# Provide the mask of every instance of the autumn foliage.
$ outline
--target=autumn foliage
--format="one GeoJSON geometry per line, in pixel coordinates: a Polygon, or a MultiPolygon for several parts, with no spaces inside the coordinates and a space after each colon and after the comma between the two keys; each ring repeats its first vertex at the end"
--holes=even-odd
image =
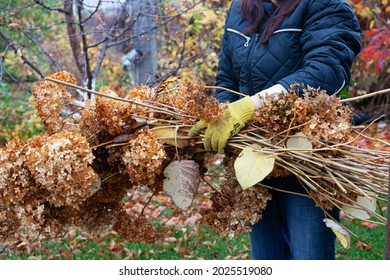
{"type": "MultiPolygon", "coordinates": [[[[385,0],[364,1],[358,0],[350,0],[351,3],[359,20],[362,32],[362,51],[355,60],[352,71],[352,78],[355,84],[350,90],[350,95],[356,96],[390,88],[389,70],[390,54],[389,50],[390,34],[389,28],[390,18],[390,6],[389,1],[385,0]]],[[[389,110],[390,102],[388,95],[381,95],[355,103],[353,106],[357,112],[364,114],[372,114],[385,113],[389,110]]]]}

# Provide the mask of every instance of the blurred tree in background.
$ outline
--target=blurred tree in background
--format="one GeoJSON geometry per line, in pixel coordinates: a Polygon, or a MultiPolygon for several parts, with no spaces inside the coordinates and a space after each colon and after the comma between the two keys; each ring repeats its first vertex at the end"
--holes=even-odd
{"type": "MultiPolygon", "coordinates": [[[[146,0],[139,1],[123,0],[108,1],[100,0],[22,0],[18,1],[0,0],[0,73],[1,89],[0,141],[4,142],[13,136],[26,138],[37,132],[42,131],[42,127],[33,109],[33,101],[30,94],[35,82],[53,72],[63,69],[75,75],[80,85],[90,89],[98,88],[102,85],[107,85],[123,94],[130,88],[140,84],[149,84],[153,86],[172,76],[180,76],[184,81],[199,79],[207,83],[213,84],[217,63],[217,55],[223,30],[224,16],[229,3],[223,0],[203,1],[198,0],[178,1],[168,1],[146,0]]],[[[80,92],[80,99],[88,98],[80,92]]]]}
{"type": "MultiPolygon", "coordinates": [[[[384,89],[390,88],[390,70],[389,66],[390,56],[390,6],[388,0],[373,0],[369,1],[355,0],[350,0],[359,19],[361,28],[363,35],[363,50],[357,58],[353,70],[353,79],[358,85],[351,90],[351,95],[360,95],[384,89]]],[[[385,113],[390,111],[390,94],[383,94],[354,104],[357,110],[366,113],[373,113],[378,112],[385,113]]]]}

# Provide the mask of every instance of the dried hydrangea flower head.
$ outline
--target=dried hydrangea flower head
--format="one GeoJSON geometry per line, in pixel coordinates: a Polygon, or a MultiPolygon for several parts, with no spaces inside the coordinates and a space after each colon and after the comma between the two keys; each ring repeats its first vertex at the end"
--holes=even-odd
{"type": "MultiPolygon", "coordinates": [[[[100,142],[109,140],[118,135],[125,132],[130,125],[130,128],[135,121],[134,116],[140,116],[145,115],[145,107],[129,103],[108,98],[109,97],[119,97],[114,91],[107,87],[102,87],[99,92],[107,96],[99,96],[94,100],[87,100],[85,107],[82,113],[79,125],[82,133],[93,146],[100,142]]],[[[145,86],[140,86],[133,90],[127,95],[126,99],[143,99],[149,97],[152,93],[150,88],[145,86]]]]}
{"type": "MultiPolygon", "coordinates": [[[[96,99],[96,104],[95,111],[101,128],[106,131],[111,135],[117,135],[123,131],[123,127],[125,123],[123,119],[126,115],[132,115],[128,111],[129,104],[119,101],[107,98],[99,95],[96,99]]],[[[109,96],[117,97],[117,94],[108,87],[102,87],[99,92],[109,96]]]]}
{"type": "MultiPolygon", "coordinates": [[[[126,99],[138,101],[147,100],[152,100],[152,101],[156,99],[156,95],[153,88],[145,85],[141,85],[137,87],[129,91],[130,92],[126,95],[126,99]]],[[[126,105],[128,105],[128,112],[129,112],[139,117],[146,117],[149,115],[149,111],[146,107],[131,103],[126,105]]]]}
{"type": "MultiPolygon", "coordinates": [[[[268,134],[266,137],[271,137],[276,135],[286,130],[291,126],[292,127],[296,124],[295,107],[295,102],[299,99],[298,95],[281,92],[275,97],[271,95],[266,95],[264,103],[260,110],[256,110],[254,118],[254,122],[265,128],[268,134]]],[[[274,144],[281,139],[275,139],[273,139],[274,144]]]]}
{"type": "MultiPolygon", "coordinates": [[[[93,145],[95,145],[111,136],[115,136],[123,132],[125,122],[123,118],[127,113],[127,109],[128,104],[102,96],[97,96],[97,98],[93,100],[87,100],[85,107],[80,118],[79,125],[83,135],[88,138],[89,142],[93,145]]],[[[116,93],[107,87],[102,87],[99,92],[108,96],[117,97],[116,93]]]]}
{"type": "Polygon", "coordinates": [[[0,150],[0,236],[8,237],[17,231],[21,231],[28,234],[25,230],[29,230],[35,239],[39,235],[37,231],[39,227],[36,223],[36,219],[32,217],[37,205],[40,205],[40,200],[39,191],[31,174],[26,165],[27,161],[26,153],[28,149],[28,145],[17,139],[11,139],[4,148],[0,150]],[[34,225],[31,224],[33,220],[34,225]]]}
{"type": "MultiPolygon", "coordinates": [[[[200,84],[196,83],[188,83],[185,85],[179,85],[175,88],[167,92],[163,92],[158,95],[156,101],[165,104],[169,105],[183,111],[190,116],[198,118],[208,122],[214,121],[218,119],[223,111],[226,107],[226,104],[220,103],[211,93],[207,92],[204,86],[200,84]]],[[[185,118],[182,122],[192,124],[197,120],[191,119],[185,118]]]]}
{"type": "Polygon", "coordinates": [[[3,207],[0,202],[0,240],[2,240],[8,238],[8,237],[13,235],[18,229],[20,225],[16,216],[14,209],[3,207]]]}
{"type": "Polygon", "coordinates": [[[168,235],[169,231],[167,228],[162,228],[158,229],[154,226],[150,224],[148,219],[144,216],[140,216],[135,219],[131,219],[131,218],[125,211],[121,211],[116,217],[113,225],[113,229],[117,232],[123,237],[127,239],[132,242],[148,244],[153,244],[164,239],[168,235]]]}
{"type": "MultiPolygon", "coordinates": [[[[35,87],[33,91],[33,94],[35,98],[36,106],[39,116],[44,124],[46,129],[50,133],[54,133],[62,131],[67,124],[61,116],[61,113],[64,105],[72,102],[73,98],[71,94],[67,91],[65,87],[56,83],[45,80],[41,80],[35,87]]],[[[61,71],[54,74],[48,75],[48,77],[72,84],[76,85],[76,81],[73,75],[65,71],[61,71]]]]}
{"type": "Polygon", "coordinates": [[[175,107],[183,110],[187,112],[192,116],[196,117],[205,121],[209,122],[217,120],[220,116],[225,108],[225,105],[219,103],[217,99],[212,95],[207,93],[203,85],[195,83],[189,83],[184,86],[181,86],[178,91],[178,95],[174,102],[175,107]]]}
{"type": "Polygon", "coordinates": [[[6,215],[13,220],[2,226],[1,234],[10,233],[10,229],[17,230],[32,239],[40,239],[54,234],[60,230],[64,224],[57,220],[51,211],[57,207],[64,207],[76,208],[92,195],[99,187],[99,178],[89,165],[94,157],[85,138],[75,132],[62,131],[51,135],[47,133],[30,138],[26,145],[18,139],[11,140],[0,152],[0,204],[2,209],[12,209],[12,212],[1,210],[0,217],[6,215]]]}
{"type": "MultiPolygon", "coordinates": [[[[340,98],[335,96],[329,96],[325,91],[309,87],[304,90],[304,99],[307,103],[305,111],[308,124],[302,128],[302,132],[311,139],[319,140],[321,142],[326,142],[345,143],[351,140],[353,136],[351,120],[351,109],[347,106],[343,106],[340,102],[340,98]]],[[[323,147],[320,143],[314,147],[323,147]]]]}
{"type": "Polygon", "coordinates": [[[225,181],[220,191],[215,191],[211,197],[212,209],[201,212],[202,216],[203,216],[202,221],[208,224],[221,235],[232,237],[237,234],[246,233],[251,231],[251,226],[258,222],[262,216],[262,212],[266,207],[268,202],[272,197],[272,196],[265,187],[256,185],[243,191],[235,177],[234,165],[234,159],[230,159],[230,160],[225,167],[225,181]]]}
{"type": "Polygon", "coordinates": [[[89,165],[93,161],[94,157],[86,139],[79,134],[75,132],[62,131],[62,132],[45,137],[42,142],[42,136],[37,136],[30,139],[28,143],[30,147],[27,153],[27,166],[33,177],[36,184],[48,191],[47,201],[56,207],[63,206],[77,207],[93,194],[95,185],[98,180],[98,176],[89,165]]]}
{"type": "Polygon", "coordinates": [[[35,183],[29,171],[26,167],[26,152],[28,148],[25,143],[18,139],[13,139],[8,142],[4,148],[0,149],[0,203],[6,207],[11,207],[23,200],[26,194],[34,187],[35,183]]]}
{"type": "Polygon", "coordinates": [[[138,136],[135,138],[130,140],[126,146],[122,150],[122,162],[126,167],[128,173],[133,184],[137,184],[152,187],[157,183],[158,176],[162,174],[162,165],[167,156],[163,144],[159,141],[154,133],[146,129],[143,130],[140,130],[138,136]]]}
{"type": "Polygon", "coordinates": [[[331,141],[340,143],[344,143],[351,139],[352,132],[351,121],[351,112],[348,106],[341,106],[340,99],[334,96],[329,96],[325,91],[309,87],[305,88],[303,98],[294,93],[294,85],[289,93],[282,92],[278,94],[276,98],[272,96],[267,96],[266,101],[260,110],[255,112],[254,122],[265,128],[267,132],[266,138],[272,139],[272,143],[276,143],[283,146],[288,138],[286,136],[301,132],[309,138],[315,148],[324,147],[323,142],[327,142],[331,141]]]}

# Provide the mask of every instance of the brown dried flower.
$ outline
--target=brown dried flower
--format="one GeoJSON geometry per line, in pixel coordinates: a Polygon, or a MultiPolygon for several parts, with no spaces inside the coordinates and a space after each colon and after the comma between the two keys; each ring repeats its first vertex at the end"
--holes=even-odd
{"type": "Polygon", "coordinates": [[[158,229],[151,225],[145,216],[140,216],[134,219],[123,210],[116,216],[116,220],[113,226],[113,229],[118,232],[119,235],[129,240],[130,241],[139,243],[152,244],[162,240],[167,236],[168,230],[167,228],[158,229]]]}
{"type": "Polygon", "coordinates": [[[267,138],[272,139],[272,143],[276,143],[282,146],[288,138],[286,136],[301,132],[306,135],[312,143],[314,148],[324,147],[324,142],[332,142],[343,143],[351,140],[351,114],[350,109],[346,106],[342,106],[338,97],[331,96],[327,95],[325,91],[308,86],[304,91],[304,96],[301,98],[293,92],[293,86],[289,93],[279,93],[275,99],[273,96],[267,96],[261,110],[256,111],[254,122],[259,124],[267,130],[267,138]]]}
{"type": "Polygon", "coordinates": [[[98,180],[98,176],[89,165],[93,161],[94,157],[86,139],[79,134],[74,132],[63,131],[59,133],[48,136],[44,135],[31,138],[28,143],[29,149],[26,154],[27,160],[26,164],[34,179],[36,184],[49,192],[48,202],[56,207],[65,206],[76,207],[93,194],[92,188],[98,180]]]}
{"type": "MultiPolygon", "coordinates": [[[[112,136],[116,136],[126,132],[130,129],[131,130],[133,125],[136,121],[134,115],[141,116],[145,110],[145,107],[128,103],[123,101],[115,100],[102,96],[97,96],[96,100],[87,100],[86,105],[83,111],[79,124],[83,135],[88,138],[88,140],[93,146],[103,141],[112,140],[112,136]]],[[[128,98],[138,99],[145,96],[141,93],[148,90],[143,87],[139,87],[130,92],[128,98]]],[[[100,88],[100,93],[113,97],[118,97],[116,93],[107,87],[100,88]]]]}
{"type": "Polygon", "coordinates": [[[0,149],[0,205],[2,204],[7,207],[12,207],[21,201],[25,196],[35,185],[35,183],[30,172],[26,167],[26,162],[27,160],[25,155],[27,147],[21,140],[15,139],[11,139],[3,149],[0,149]]]}
{"type": "MultiPolygon", "coordinates": [[[[45,80],[41,80],[35,87],[33,91],[33,94],[35,98],[36,106],[39,116],[44,124],[46,128],[49,133],[54,133],[59,132],[64,129],[64,126],[71,127],[70,125],[67,125],[65,121],[61,116],[62,107],[66,104],[70,103],[73,98],[69,92],[65,88],[65,87],[56,83],[45,80]]],[[[69,73],[65,71],[61,71],[47,76],[49,77],[69,83],[76,84],[75,78],[69,73]]]]}
{"type": "MultiPolygon", "coordinates": [[[[148,100],[155,100],[156,96],[153,88],[150,87],[145,85],[141,85],[133,89],[126,95],[126,99],[137,101],[148,100]]],[[[149,115],[149,111],[146,107],[135,104],[128,104],[129,108],[128,109],[131,113],[139,117],[146,117],[149,115]]]]}
{"type": "MultiPolygon", "coordinates": [[[[217,99],[214,96],[207,92],[203,85],[196,83],[188,83],[185,85],[180,85],[177,90],[172,90],[168,93],[161,94],[157,97],[157,101],[161,103],[167,104],[176,108],[182,110],[187,113],[191,116],[196,117],[205,121],[208,122],[214,121],[218,119],[223,111],[226,107],[226,104],[219,103],[217,99]]],[[[194,120],[185,118],[185,122],[189,123],[194,122],[194,120]]]]}
{"type": "Polygon", "coordinates": [[[256,185],[250,188],[243,190],[235,178],[235,174],[233,166],[234,160],[230,160],[225,168],[226,175],[225,173],[226,180],[221,187],[221,191],[214,193],[211,198],[212,204],[212,210],[208,210],[201,212],[204,221],[208,224],[221,235],[231,237],[237,234],[249,232],[251,231],[251,226],[258,222],[262,216],[262,212],[266,207],[268,202],[272,197],[267,188],[256,185]]]}
{"type": "Polygon", "coordinates": [[[207,93],[203,85],[198,84],[194,83],[188,83],[187,85],[179,88],[177,98],[174,103],[175,107],[183,110],[187,112],[191,115],[208,122],[214,121],[218,119],[226,107],[224,104],[220,104],[216,98],[210,94],[207,93]]]}
{"type": "Polygon", "coordinates": [[[122,149],[122,163],[125,165],[131,181],[135,184],[138,184],[153,187],[157,182],[156,180],[162,172],[162,165],[166,157],[166,153],[164,149],[164,145],[158,140],[155,134],[146,129],[140,130],[138,136],[134,139],[130,140],[126,146],[122,149]]]}
{"type": "Polygon", "coordinates": [[[0,204],[0,240],[5,239],[14,234],[18,229],[20,225],[15,213],[14,209],[10,208],[6,208],[1,205],[1,202],[0,204]]]}

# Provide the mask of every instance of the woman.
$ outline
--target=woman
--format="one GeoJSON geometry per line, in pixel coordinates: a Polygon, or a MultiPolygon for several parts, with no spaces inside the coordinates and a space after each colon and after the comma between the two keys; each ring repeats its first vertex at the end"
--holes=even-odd
{"type": "MultiPolygon", "coordinates": [[[[194,135],[207,126],[204,141],[205,148],[223,153],[228,139],[240,131],[252,117],[256,110],[261,110],[264,94],[275,94],[288,89],[292,84],[307,85],[326,90],[329,95],[337,94],[350,83],[350,68],[355,57],[361,51],[361,35],[358,21],[350,5],[344,1],[336,0],[233,0],[227,15],[217,77],[217,86],[247,94],[244,98],[225,90],[217,90],[216,97],[220,102],[231,102],[218,121],[207,124],[199,122],[190,130],[190,135],[194,135]]],[[[253,259],[335,259],[334,234],[323,222],[324,212],[309,198],[284,192],[272,191],[273,196],[259,223],[253,226],[250,236],[253,259]]],[[[285,177],[267,181],[266,184],[282,189],[298,192],[304,192],[302,187],[295,177],[285,177]]],[[[339,212],[335,210],[331,214],[337,218],[339,212]]]]}

